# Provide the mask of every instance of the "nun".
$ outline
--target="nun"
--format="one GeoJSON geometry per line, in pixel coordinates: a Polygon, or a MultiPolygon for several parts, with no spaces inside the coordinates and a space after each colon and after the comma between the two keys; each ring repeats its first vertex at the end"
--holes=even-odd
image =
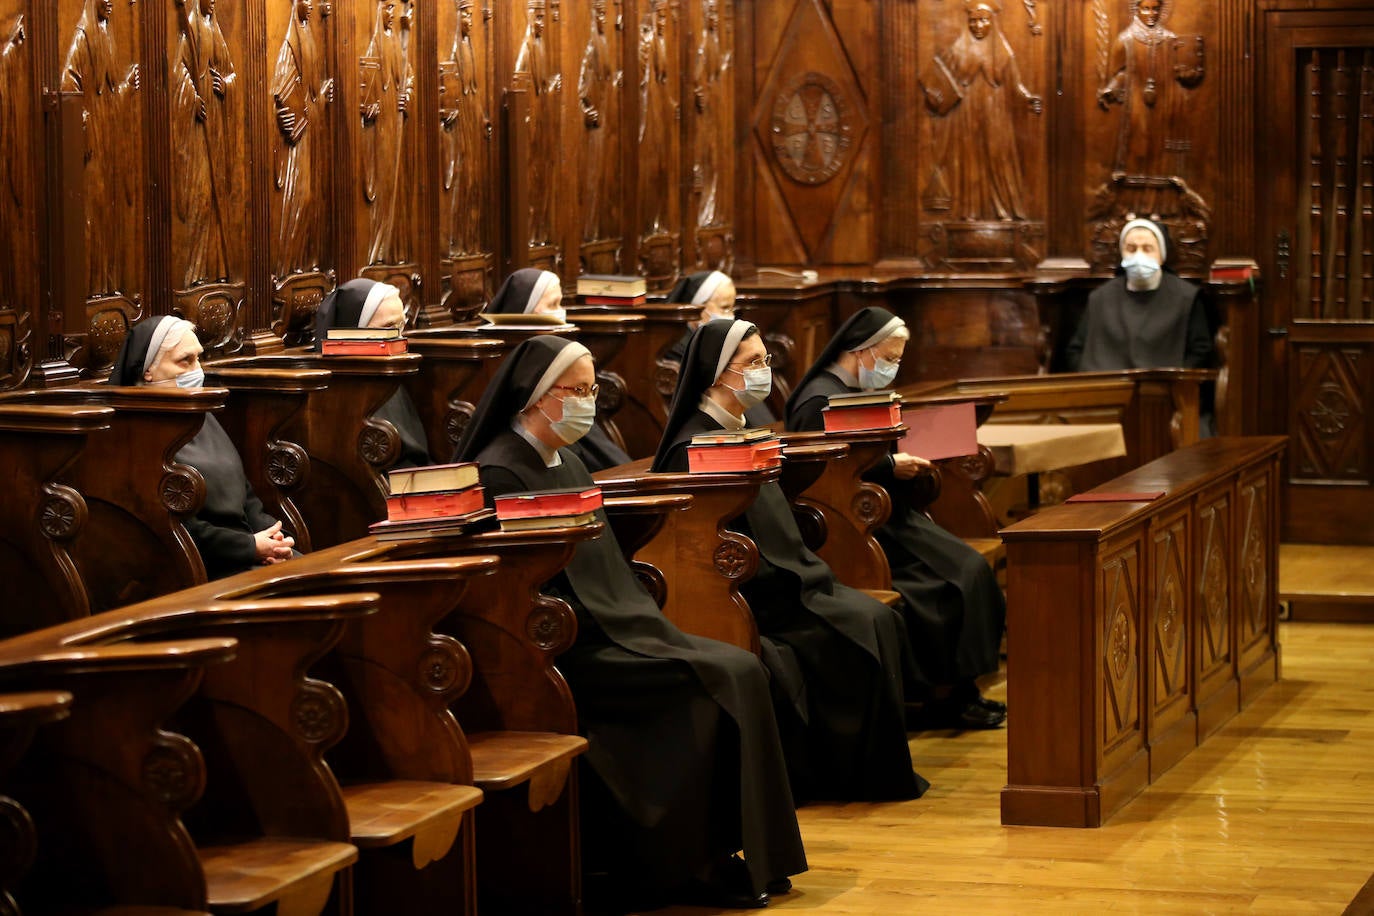
{"type": "MultiPolygon", "coordinates": [[[[732,529],[753,539],[759,550],[759,569],[740,589],[757,619],[760,634],[777,651],[764,657],[781,659],[798,668],[805,691],[805,759],[791,761],[795,794],[808,798],[889,800],[919,797],[929,785],[914,772],[904,727],[904,677],[908,674],[907,641],[899,613],[876,600],[837,581],[830,567],[805,546],[786,497],[777,483],[766,483],[746,512],[731,523],[732,529]]],[[[771,388],[770,360],[755,326],[747,321],[721,320],[701,324],[689,343],[664,433],[652,466],[653,471],[688,471],[687,448],[693,435],[715,431],[744,429],[746,409],[766,397],[771,388]]],[[[776,680],[787,681],[787,670],[775,670],[776,680]]]]}
{"type": "MultiPolygon", "coordinates": [[[[531,268],[525,268],[516,271],[506,279],[485,311],[492,313],[538,314],[552,315],[561,321],[566,321],[566,311],[562,305],[561,279],[552,272],[531,268]]],[[[633,459],[596,423],[585,435],[570,446],[591,474],[627,463],[633,459]]]]}
{"type": "MultiPolygon", "coordinates": [[[[206,413],[202,430],[176,453],[175,460],[199,470],[205,482],[205,502],[195,516],[184,521],[201,556],[209,578],[214,579],[238,573],[258,565],[278,563],[293,557],[294,539],[282,533],[282,523],[268,515],[253,490],[233,442],[214,416],[206,413]]],[[[183,388],[200,388],[205,377],[200,362],[202,348],[191,322],[171,316],[146,319],[134,326],[126,337],[111,374],[110,385],[173,385],[183,388]]]]}
{"type": "MultiPolygon", "coordinates": [[[[340,285],[323,300],[316,313],[315,332],[315,349],[320,350],[328,330],[336,328],[363,328],[404,330],[406,315],[400,292],[395,286],[365,278],[357,278],[340,285]]],[[[402,387],[372,415],[390,423],[396,428],[401,440],[401,455],[393,468],[409,468],[432,464],[423,423],[410,396],[402,387]]]]}
{"type": "MultiPolygon", "coordinates": [[[[894,506],[889,520],[875,535],[889,560],[894,588],[903,595],[907,630],[927,701],[924,725],[943,728],[996,728],[1005,721],[1006,706],[981,696],[975,678],[998,670],[1000,642],[1006,613],[1004,598],[988,563],[966,543],[947,532],[916,507],[912,480],[928,462],[912,455],[893,452],[865,476],[887,490],[894,506]]],[[[860,310],[841,326],[787,402],[787,429],[822,430],[822,412],[830,395],[887,388],[894,382],[909,334],[904,322],[883,308],[871,307],[860,310]]]]}
{"type": "MultiPolygon", "coordinates": [[[[728,275],[717,270],[694,273],[680,279],[670,292],[666,301],[670,303],[691,304],[700,306],[702,310],[699,316],[688,323],[688,330],[663,354],[666,359],[674,360],[681,364],[694,331],[702,324],[716,320],[733,319],[735,315],[736,286],[728,275]]],[[[777,421],[766,400],[751,407],[746,411],[745,418],[750,427],[768,426],[777,421]]]]}
{"type": "MultiPolygon", "coordinates": [[[[587,872],[608,874],[618,888],[663,895],[677,902],[751,908],[765,906],[769,894],[790,890],[790,877],[807,869],[764,667],[751,653],[716,641],[684,634],[666,619],[633,574],[608,527],[597,539],[580,542],[564,571],[544,586],[545,593],[567,601],[578,616],[578,641],[557,662],[571,688],[589,747],[581,762],[583,857],[587,872]]],[[[595,414],[593,359],[584,345],[562,338],[536,335],[520,344],[504,362],[483,396],[459,444],[457,460],[477,461],[488,498],[515,492],[594,485],[589,472],[569,446],[591,429],[595,414]]]]}

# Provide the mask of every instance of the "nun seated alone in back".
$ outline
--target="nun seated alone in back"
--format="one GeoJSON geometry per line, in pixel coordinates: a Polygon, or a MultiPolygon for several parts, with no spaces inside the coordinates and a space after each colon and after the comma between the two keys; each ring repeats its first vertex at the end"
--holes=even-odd
{"type": "MultiPolygon", "coordinates": [[[[552,272],[531,268],[524,268],[514,272],[507,278],[486,308],[487,313],[514,314],[540,314],[553,316],[561,321],[566,320],[566,311],[562,305],[561,279],[552,272]]],[[[594,424],[585,436],[568,446],[582,461],[589,471],[593,473],[630,462],[631,458],[605,431],[599,424],[594,424]]]]}
{"type": "MultiPolygon", "coordinates": [[[[405,310],[398,287],[365,278],[357,278],[340,285],[323,300],[316,313],[315,334],[315,349],[319,350],[328,330],[335,328],[366,328],[381,329],[394,328],[403,333],[406,319],[405,310]]],[[[373,418],[390,422],[400,435],[402,447],[401,455],[394,468],[407,468],[432,464],[423,424],[413,402],[405,389],[401,388],[373,414],[373,418]]]]}
{"type": "MultiPolygon", "coordinates": [[[[904,678],[910,670],[908,643],[899,613],[878,601],[838,582],[829,566],[805,546],[787,499],[778,483],[766,483],[745,513],[730,524],[734,530],[753,539],[760,550],[757,575],[741,586],[765,643],[764,652],[778,684],[800,682],[803,699],[795,714],[782,702],[779,711],[787,740],[794,793],[804,798],[904,800],[921,795],[929,785],[913,770],[904,724],[904,678]]],[[[653,471],[688,471],[687,447],[695,434],[745,428],[745,410],[768,394],[771,384],[770,362],[755,326],[745,321],[710,321],[696,330],[687,350],[664,433],[653,466],[653,471]]]]}
{"type": "MultiPolygon", "coordinates": [[[[543,587],[547,594],[566,600],[578,616],[578,641],[557,663],[570,685],[589,747],[581,765],[581,816],[584,866],[589,873],[607,874],[625,893],[655,893],[677,901],[754,908],[791,887],[787,877],[807,869],[765,670],[751,653],[716,641],[684,634],[668,621],[634,576],[608,527],[598,538],[579,543],[565,570],[543,587]]],[[[561,337],[535,336],[515,347],[485,392],[458,447],[457,460],[478,462],[488,498],[515,492],[594,485],[590,474],[568,446],[585,434],[595,419],[595,370],[586,347],[561,337]]]]}
{"type": "MultiPolygon", "coordinates": [[[[205,482],[205,503],[196,515],[185,522],[211,579],[238,573],[258,565],[281,562],[293,556],[294,539],[282,533],[282,523],[268,515],[253,490],[233,442],[214,416],[206,413],[202,430],[176,454],[175,460],[199,470],[205,482]]],[[[146,319],[133,327],[124,342],[109,379],[112,385],[173,385],[184,388],[200,388],[205,376],[199,360],[202,349],[191,322],[171,316],[146,319]]]]}
{"type": "MultiPolygon", "coordinates": [[[[921,682],[927,693],[926,724],[932,727],[994,728],[1005,722],[1006,706],[981,696],[975,678],[996,671],[1006,608],[992,569],[981,555],[915,508],[911,482],[926,461],[908,454],[894,452],[865,476],[886,489],[893,502],[892,515],[875,534],[890,563],[894,588],[903,595],[907,627],[921,682]]],[[[787,428],[794,430],[823,430],[822,412],[830,395],[891,387],[909,334],[904,322],[883,308],[871,307],[856,312],[837,332],[787,402],[787,428]]]]}

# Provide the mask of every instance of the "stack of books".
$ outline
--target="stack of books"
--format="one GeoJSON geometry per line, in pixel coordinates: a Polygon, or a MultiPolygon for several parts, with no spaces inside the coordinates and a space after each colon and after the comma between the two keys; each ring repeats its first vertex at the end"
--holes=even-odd
{"type": "Polygon", "coordinates": [[[836,432],[893,428],[901,424],[901,396],[894,390],[871,391],[829,395],[828,406],[821,411],[825,432],[836,432]]]}
{"type": "Polygon", "coordinates": [[[321,346],[322,355],[343,356],[383,356],[407,353],[408,343],[397,328],[335,328],[326,331],[326,337],[321,346]]]}
{"type": "Polygon", "coordinates": [[[603,502],[601,487],[594,486],[586,488],[560,488],[505,495],[494,499],[496,515],[502,530],[511,531],[551,528],[574,527],[594,523],[597,519],[597,510],[601,509],[603,502]]]}
{"type": "Polygon", "coordinates": [[[624,307],[630,307],[642,304],[646,301],[647,289],[645,280],[642,276],[585,274],[578,277],[577,284],[577,294],[585,304],[624,307]]]}
{"type": "Polygon", "coordinates": [[[760,428],[735,431],[723,431],[692,436],[688,448],[689,470],[694,473],[709,473],[758,470],[780,466],[782,443],[771,430],[760,428]]]}
{"type": "Polygon", "coordinates": [[[474,462],[392,470],[388,474],[387,520],[373,524],[369,529],[380,541],[403,540],[461,533],[475,522],[491,516],[484,504],[484,492],[479,483],[478,467],[474,462]]]}

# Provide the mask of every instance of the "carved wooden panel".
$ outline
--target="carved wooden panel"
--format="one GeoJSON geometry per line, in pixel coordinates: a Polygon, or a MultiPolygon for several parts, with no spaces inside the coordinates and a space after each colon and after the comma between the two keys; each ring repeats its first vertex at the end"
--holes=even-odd
{"type": "Polygon", "coordinates": [[[641,268],[655,287],[669,286],[680,269],[680,228],[681,200],[674,190],[679,186],[682,89],[681,55],[676,53],[683,33],[682,0],[647,0],[642,4],[638,24],[638,67],[636,75],[638,91],[637,157],[639,162],[637,196],[639,207],[636,223],[639,239],[641,268]]]}
{"type": "Polygon", "coordinates": [[[1275,599],[1272,560],[1273,521],[1269,504],[1271,480],[1267,475],[1258,475],[1243,480],[1239,486],[1238,502],[1240,533],[1238,565],[1239,578],[1235,620],[1237,653],[1243,658],[1261,651],[1273,642],[1271,606],[1275,599]]]}
{"type": "Polygon", "coordinates": [[[1231,503],[1228,493],[1203,501],[1199,504],[1197,552],[1198,571],[1195,586],[1198,677],[1199,685],[1224,672],[1231,665],[1231,622],[1233,603],[1233,559],[1236,555],[1233,534],[1231,503]]]}
{"type": "Polygon", "coordinates": [[[352,115],[360,125],[357,155],[357,185],[351,192],[358,203],[358,250],[362,255],[359,265],[412,265],[417,256],[417,184],[412,177],[420,174],[417,131],[418,103],[416,88],[416,31],[420,24],[410,0],[379,0],[375,3],[357,2],[353,28],[358,55],[353,78],[358,81],[358,112],[352,115]]]}
{"type": "Polygon", "coordinates": [[[578,39],[577,80],[574,115],[569,121],[571,135],[578,138],[582,175],[578,232],[582,272],[611,273],[620,272],[623,241],[624,198],[623,145],[627,137],[625,96],[627,79],[625,56],[627,40],[633,42],[633,30],[627,26],[625,0],[591,0],[585,18],[569,24],[578,39]]]}
{"type": "Polygon", "coordinates": [[[557,218],[562,205],[558,176],[561,172],[564,86],[561,52],[565,24],[560,0],[527,0],[502,5],[506,20],[505,33],[513,48],[511,72],[504,77],[511,88],[525,92],[528,98],[528,121],[513,128],[524,129],[528,154],[523,183],[527,187],[528,213],[511,215],[519,226],[523,215],[523,236],[529,250],[528,258],[531,264],[558,272],[563,255],[559,241],[557,218]]]}
{"type": "Polygon", "coordinates": [[[24,1],[8,0],[0,4],[0,276],[7,278],[0,286],[0,390],[24,385],[34,360],[35,305],[39,300],[38,277],[32,266],[38,262],[37,202],[35,195],[40,164],[31,151],[37,148],[30,126],[35,118],[33,74],[34,56],[33,24],[24,1]]]}
{"type": "Polygon", "coordinates": [[[1170,720],[1185,709],[1191,686],[1190,651],[1188,637],[1192,593],[1191,540],[1187,515],[1180,515],[1164,521],[1153,530],[1151,544],[1151,568],[1154,579],[1153,602],[1150,619],[1151,633],[1151,657],[1149,663],[1152,681],[1150,698],[1152,725],[1168,712],[1170,720]]]}
{"type": "Polygon", "coordinates": [[[690,173],[690,192],[688,200],[688,222],[695,227],[695,267],[729,271],[734,263],[735,170],[738,166],[735,145],[732,141],[736,109],[733,90],[734,48],[734,10],[728,0],[699,0],[690,6],[688,90],[684,94],[686,117],[686,159],[690,173]]]}
{"type": "Polygon", "coordinates": [[[1099,712],[1100,722],[1099,752],[1104,759],[1110,758],[1116,748],[1133,746],[1133,739],[1138,740],[1142,728],[1141,713],[1143,687],[1140,669],[1141,619],[1140,613],[1141,555],[1136,543],[1103,557],[1099,562],[1098,583],[1102,596],[1099,606],[1103,609],[1099,662],[1105,687],[1099,712]]]}
{"type": "Polygon", "coordinates": [[[1295,343],[1293,350],[1292,396],[1294,449],[1290,473],[1292,478],[1356,481],[1367,482],[1372,478],[1369,463],[1369,427],[1366,417],[1366,394],[1374,383],[1374,367],[1368,347],[1295,343]]]}

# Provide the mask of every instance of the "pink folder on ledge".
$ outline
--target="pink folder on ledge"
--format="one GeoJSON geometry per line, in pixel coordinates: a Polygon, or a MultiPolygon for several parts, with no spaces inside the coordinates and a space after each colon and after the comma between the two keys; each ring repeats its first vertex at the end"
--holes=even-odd
{"type": "Polygon", "coordinates": [[[902,410],[902,420],[909,429],[898,445],[898,451],[917,456],[931,461],[974,454],[978,453],[976,411],[974,402],[956,404],[906,407],[902,410]]]}

